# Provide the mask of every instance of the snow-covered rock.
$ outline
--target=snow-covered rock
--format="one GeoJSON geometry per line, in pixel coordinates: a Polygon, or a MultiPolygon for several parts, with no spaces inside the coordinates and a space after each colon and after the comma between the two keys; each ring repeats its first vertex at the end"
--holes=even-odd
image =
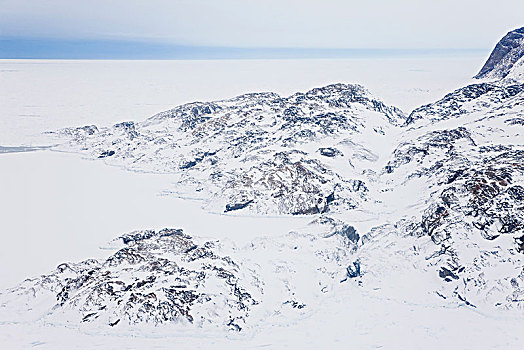
{"type": "MultiPolygon", "coordinates": [[[[465,112],[453,120],[456,125],[452,129],[449,120],[438,121],[425,127],[412,129],[403,136],[406,140],[395,150],[393,158],[385,168],[383,179],[387,181],[391,189],[397,186],[415,186],[422,181],[427,188],[421,195],[423,202],[410,225],[404,225],[404,234],[415,237],[415,246],[420,246],[412,252],[424,255],[426,261],[420,268],[431,270],[443,279],[443,290],[438,292],[444,297],[454,296],[474,305],[512,307],[522,308],[524,304],[524,257],[523,253],[524,225],[524,146],[517,140],[521,139],[522,125],[515,123],[505,113],[480,112],[473,107],[472,112],[465,112]]],[[[512,111],[516,117],[524,115],[518,108],[512,111]]],[[[517,97],[523,102],[524,93],[520,93],[517,97]]],[[[428,112],[428,119],[433,115],[431,106],[428,112]]],[[[503,110],[505,103],[499,103],[499,110],[503,110]]],[[[440,109],[437,101],[435,109],[440,109]]]]}
{"type": "Polygon", "coordinates": [[[366,198],[366,179],[361,173],[379,158],[370,147],[387,141],[392,131],[404,122],[405,115],[397,108],[388,106],[371,96],[369,92],[360,85],[335,84],[285,98],[273,93],[259,93],[247,94],[223,101],[190,103],[156,115],[142,123],[128,122],[120,123],[109,128],[90,126],[64,129],[57,133],[73,140],[63,149],[87,152],[93,157],[105,158],[108,163],[122,166],[131,170],[173,173],[178,184],[172,191],[184,196],[210,199],[210,209],[223,212],[244,209],[260,214],[312,214],[325,212],[333,206],[349,209],[356,207],[366,198]]]}
{"type": "Polygon", "coordinates": [[[77,263],[62,263],[50,274],[27,280],[2,295],[2,308],[14,309],[21,308],[20,313],[27,319],[44,319],[48,322],[72,323],[91,322],[114,327],[120,324],[132,324],[149,323],[153,324],[176,323],[203,327],[210,324],[214,327],[222,327],[226,329],[241,330],[250,311],[258,303],[243,286],[238,274],[240,267],[229,256],[220,256],[215,253],[215,242],[208,241],[198,244],[189,236],[178,229],[165,229],[158,231],[139,231],[124,235],[116,239],[113,245],[122,245],[118,250],[104,261],[88,260],[77,263]]]}
{"type": "Polygon", "coordinates": [[[502,79],[509,75],[514,67],[515,67],[522,72],[521,68],[523,63],[522,59],[524,56],[524,27],[509,32],[498,42],[488,59],[475,78],[479,79],[483,78],[492,79],[502,79]]]}

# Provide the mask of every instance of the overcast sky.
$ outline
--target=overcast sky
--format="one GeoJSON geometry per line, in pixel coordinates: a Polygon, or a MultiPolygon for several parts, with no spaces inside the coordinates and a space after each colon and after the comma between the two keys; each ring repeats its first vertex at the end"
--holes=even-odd
{"type": "Polygon", "coordinates": [[[84,39],[109,39],[154,41],[186,45],[254,47],[360,48],[491,48],[507,31],[524,25],[524,0],[358,0],[169,0],[0,0],[0,37],[7,38],[84,39]]]}

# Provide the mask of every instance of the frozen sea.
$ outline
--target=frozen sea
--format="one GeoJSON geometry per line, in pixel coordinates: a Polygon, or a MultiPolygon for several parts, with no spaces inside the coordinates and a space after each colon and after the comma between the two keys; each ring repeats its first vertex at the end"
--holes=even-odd
{"type": "MultiPolygon", "coordinates": [[[[485,55],[343,59],[174,61],[0,60],[0,238],[0,288],[12,287],[25,278],[48,272],[64,261],[75,261],[110,254],[103,247],[109,241],[120,234],[137,229],[180,227],[195,235],[208,238],[224,238],[247,242],[254,237],[279,235],[307,224],[308,218],[267,218],[212,214],[202,211],[199,203],[160,195],[170,183],[169,175],[132,173],[72,154],[61,153],[44,148],[52,143],[42,132],[70,126],[93,124],[104,126],[127,120],[143,120],[156,113],[186,102],[222,99],[248,92],[273,91],[283,96],[336,82],[362,84],[380,99],[405,111],[436,100],[452,90],[468,83],[484,62],[485,55]]],[[[175,344],[184,348],[220,347],[237,348],[272,346],[277,342],[291,346],[289,335],[303,346],[322,347],[322,337],[328,337],[336,347],[347,347],[350,336],[357,348],[376,348],[388,344],[394,348],[438,348],[442,345],[466,348],[473,344],[488,344],[493,347],[516,344],[519,338],[506,338],[506,343],[493,342],[484,327],[505,328],[510,335],[515,326],[510,321],[487,318],[472,311],[432,309],[415,305],[399,305],[395,300],[373,295],[361,295],[351,289],[335,298],[346,300],[346,307],[360,308],[360,317],[350,317],[334,303],[310,319],[240,342],[218,339],[202,341],[202,336],[172,335],[160,342],[158,334],[150,337],[135,334],[121,335],[80,333],[72,329],[46,328],[42,326],[27,329],[15,324],[0,324],[0,340],[11,347],[66,348],[171,348],[175,344]],[[317,328],[318,319],[336,318],[346,321],[327,328],[317,328]],[[409,337],[398,337],[398,333],[409,329],[413,338],[423,343],[413,343],[409,337]],[[461,333],[454,324],[468,324],[468,332],[461,333]]]]}

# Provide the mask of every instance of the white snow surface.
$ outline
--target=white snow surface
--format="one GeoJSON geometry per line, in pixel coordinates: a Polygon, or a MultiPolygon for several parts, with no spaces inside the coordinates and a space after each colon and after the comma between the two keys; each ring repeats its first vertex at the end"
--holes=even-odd
{"type": "MultiPolygon", "coordinates": [[[[519,349],[522,343],[523,308],[472,307],[452,294],[456,282],[444,283],[437,272],[441,262],[426,258],[439,248],[427,237],[408,236],[408,227],[420,221],[424,211],[439,200],[435,193],[443,174],[409,177],[419,169],[429,169],[437,161],[447,159],[445,151],[430,148],[431,156],[407,163],[395,162],[394,149],[423,148],[429,133],[467,126],[478,146],[500,144],[522,149],[522,127],[508,122],[522,117],[522,108],[517,99],[504,100],[500,108],[507,117],[497,120],[497,113],[486,113],[494,96],[467,103],[466,115],[430,123],[432,109],[419,111],[425,118],[416,119],[408,132],[399,131],[398,126],[380,123],[387,135],[378,143],[370,141],[372,131],[350,137],[343,158],[316,157],[343,178],[358,176],[366,182],[371,193],[353,209],[318,215],[261,215],[246,211],[224,212],[206,204],[206,194],[190,198],[177,177],[167,171],[115,162],[110,158],[94,159],[91,144],[86,143],[87,151],[77,148],[28,149],[61,141],[41,132],[93,123],[102,127],[129,120],[142,121],[154,114],[184,102],[224,99],[250,91],[273,91],[285,96],[335,82],[361,83],[388,105],[400,106],[407,115],[418,106],[438,100],[447,93],[468,83],[483,59],[479,58],[447,58],[354,60],[137,62],[91,61],[0,61],[2,94],[0,128],[0,202],[2,245],[0,257],[1,288],[13,287],[27,277],[50,274],[58,264],[94,258],[104,261],[120,248],[113,239],[123,234],[144,229],[181,228],[200,246],[207,241],[220,242],[214,247],[217,256],[230,256],[238,266],[232,270],[239,282],[259,304],[251,307],[241,332],[224,329],[222,324],[153,323],[121,324],[109,328],[105,322],[80,322],[78,309],[56,311],[54,295],[26,280],[29,290],[42,295],[37,304],[12,290],[0,293],[0,342],[7,348],[89,349],[182,348],[391,348],[395,349],[488,348],[519,349]],[[371,148],[376,157],[370,161],[347,151],[371,148]],[[341,233],[350,224],[362,237],[358,243],[341,233]],[[361,262],[362,276],[347,277],[356,259],[361,262]],[[392,174],[383,174],[386,164],[398,164],[392,174]],[[346,166],[347,158],[354,161],[356,170],[346,166]]],[[[461,260],[468,262],[480,253],[495,249],[499,252],[476,267],[486,272],[488,282],[518,274],[523,265],[521,257],[506,252],[513,242],[509,236],[492,242],[471,235],[469,228],[458,228],[460,235],[453,237],[461,260]],[[471,238],[473,246],[462,247],[471,238]]],[[[497,286],[487,298],[505,298],[510,279],[497,286]]],[[[225,290],[219,282],[209,280],[202,286],[211,295],[225,290]]],[[[299,146],[310,155],[325,143],[321,140],[299,146]]],[[[467,140],[457,139],[455,146],[477,155],[467,140]]],[[[131,278],[116,268],[112,273],[123,280],[131,278]]],[[[220,304],[213,310],[219,315],[230,307],[220,304]]],[[[522,184],[522,176],[514,174],[512,185],[522,184]]],[[[378,115],[355,108],[359,116],[378,115]]],[[[329,141],[337,146],[344,138],[329,141]]],[[[450,216],[463,219],[459,211],[450,216]]]]}

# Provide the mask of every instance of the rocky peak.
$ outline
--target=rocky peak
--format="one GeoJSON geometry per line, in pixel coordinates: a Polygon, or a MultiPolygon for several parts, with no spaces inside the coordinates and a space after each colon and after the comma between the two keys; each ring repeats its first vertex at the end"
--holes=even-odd
{"type": "Polygon", "coordinates": [[[502,79],[506,77],[517,63],[521,60],[524,55],[524,27],[509,32],[498,42],[488,59],[480,71],[475,77],[476,79],[489,78],[502,79]]]}

